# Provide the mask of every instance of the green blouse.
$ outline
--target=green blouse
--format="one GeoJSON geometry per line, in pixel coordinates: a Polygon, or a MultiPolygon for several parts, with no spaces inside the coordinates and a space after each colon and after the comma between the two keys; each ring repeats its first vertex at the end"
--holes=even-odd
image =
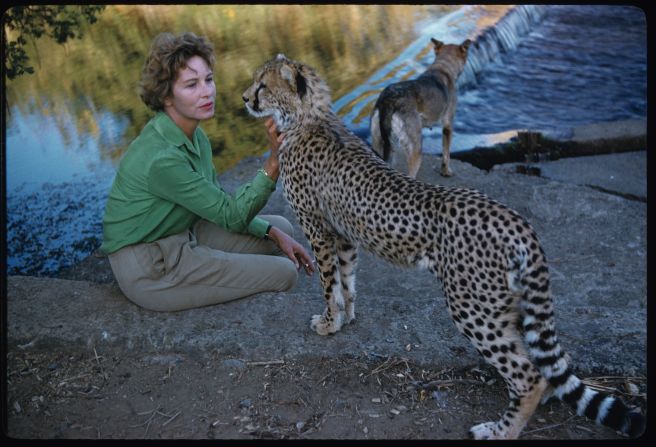
{"type": "Polygon", "coordinates": [[[154,241],[189,229],[201,217],[232,232],[249,233],[257,237],[264,237],[269,223],[256,216],[275,189],[275,182],[259,170],[253,180],[243,185],[231,196],[222,189],[216,178],[209,139],[200,128],[195,129],[192,142],[165,112],[159,112],[146,125],[139,136],[131,143],[121,161],[107,200],[103,222],[103,243],[100,250],[110,254],[127,245],[154,241]]]}

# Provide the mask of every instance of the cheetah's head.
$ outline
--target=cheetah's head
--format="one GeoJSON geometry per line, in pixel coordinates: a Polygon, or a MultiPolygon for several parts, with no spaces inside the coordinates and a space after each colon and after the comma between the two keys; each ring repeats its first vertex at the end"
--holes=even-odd
{"type": "Polygon", "coordinates": [[[288,59],[284,54],[278,54],[275,58],[268,61],[254,73],[252,85],[244,92],[242,97],[250,114],[256,117],[263,117],[272,116],[276,122],[277,128],[281,131],[288,129],[291,125],[316,112],[324,112],[331,107],[330,91],[326,83],[317,74],[315,70],[304,64],[288,59]]]}

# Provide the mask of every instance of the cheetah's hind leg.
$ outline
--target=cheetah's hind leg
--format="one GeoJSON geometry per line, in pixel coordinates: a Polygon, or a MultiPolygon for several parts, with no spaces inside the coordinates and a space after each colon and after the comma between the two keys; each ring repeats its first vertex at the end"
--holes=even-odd
{"type": "Polygon", "coordinates": [[[522,337],[516,325],[518,314],[512,311],[519,297],[502,292],[494,296],[496,302],[507,301],[506,313],[494,314],[490,296],[486,297],[485,301],[477,300],[474,307],[465,297],[472,294],[469,290],[463,290],[453,286],[455,279],[446,277],[444,283],[449,311],[459,331],[469,339],[480,354],[484,357],[485,361],[494,367],[506,383],[509,396],[509,405],[499,421],[481,423],[470,428],[469,434],[476,439],[516,439],[533,414],[547,386],[546,381],[531,361],[524,345],[522,337]]]}

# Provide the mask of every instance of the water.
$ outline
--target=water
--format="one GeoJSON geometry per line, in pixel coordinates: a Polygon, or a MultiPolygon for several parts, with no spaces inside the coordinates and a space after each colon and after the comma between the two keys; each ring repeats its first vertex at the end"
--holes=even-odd
{"type": "Polygon", "coordinates": [[[102,158],[103,148],[122,135],[128,125],[127,118],[101,111],[94,111],[100,132],[96,136],[78,132],[72,124],[73,120],[61,125],[54,116],[34,113],[25,113],[18,107],[11,108],[12,126],[7,128],[7,146],[11,151],[8,158],[7,181],[7,189],[13,193],[34,193],[39,191],[44,183],[57,184],[76,181],[90,175],[97,178],[111,181],[115,171],[113,162],[102,158]]]}
{"type": "MultiPolygon", "coordinates": [[[[637,8],[618,6],[520,6],[489,30],[483,24],[497,6],[486,9],[471,6],[418,24],[418,37],[399,50],[376,54],[391,62],[369,61],[371,67],[380,67],[368,77],[354,64],[370,53],[362,42],[361,52],[327,64],[329,46],[308,56],[322,73],[331,72],[336,110],[356,133],[368,138],[368,111],[384,84],[421,73],[433,59],[426,45],[431,36],[449,42],[458,42],[474,34],[480,45],[470,52],[470,64],[461,78],[458,110],[454,127],[453,151],[506,140],[517,129],[551,130],[557,132],[584,123],[646,117],[646,26],[644,14],[637,8]],[[366,79],[358,85],[347,87],[352,79],[366,79]],[[340,71],[339,62],[350,68],[340,71]]],[[[147,119],[133,93],[123,85],[112,85],[78,101],[67,100],[83,87],[73,84],[70,90],[47,101],[36,95],[34,102],[12,107],[7,130],[8,273],[18,274],[56,275],[58,270],[87,256],[100,244],[102,211],[117,162],[127,143],[147,119]]],[[[245,114],[238,113],[231,122],[223,115],[211,125],[222,131],[211,136],[225,160],[231,146],[254,146],[253,135],[260,131],[245,114]],[[244,135],[232,141],[231,132],[244,135]]],[[[424,151],[439,154],[441,147],[439,130],[425,131],[424,151]]],[[[134,65],[107,82],[124,83],[126,74],[139,71],[134,65]]],[[[247,72],[265,58],[257,52],[242,70],[247,72]]],[[[233,68],[242,49],[228,51],[225,57],[233,68]]],[[[225,79],[230,91],[240,90],[241,79],[225,79]]],[[[301,59],[310,48],[294,48],[289,56],[301,59]]],[[[58,84],[44,82],[43,91],[53,92],[58,84]]],[[[326,38],[339,38],[333,31],[325,31],[326,38]]],[[[227,96],[220,98],[225,103],[240,100],[227,96]]],[[[257,49],[269,54],[282,48],[257,49]]],[[[242,110],[234,104],[225,110],[242,110]]],[[[103,75],[94,73],[93,80],[103,75]]]]}
{"type": "Polygon", "coordinates": [[[515,50],[501,55],[481,72],[475,86],[466,90],[459,99],[454,129],[455,133],[473,134],[502,132],[511,129],[530,129],[556,132],[562,129],[590,123],[646,117],[647,103],[647,82],[646,23],[644,14],[639,8],[620,6],[549,6],[541,23],[532,30],[515,50]]]}

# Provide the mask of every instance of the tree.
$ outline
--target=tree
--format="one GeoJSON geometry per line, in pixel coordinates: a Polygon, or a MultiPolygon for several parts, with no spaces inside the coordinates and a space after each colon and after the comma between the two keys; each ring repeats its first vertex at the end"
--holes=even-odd
{"type": "Polygon", "coordinates": [[[82,27],[84,22],[91,24],[97,22],[97,17],[104,9],[105,5],[27,5],[25,6],[14,6],[7,10],[3,17],[3,39],[5,47],[5,72],[8,79],[13,79],[25,73],[31,74],[35,71],[29,64],[29,58],[24,48],[28,41],[33,41],[45,35],[53,39],[59,44],[63,44],[70,38],[82,38],[82,27]],[[13,40],[9,40],[9,30],[12,34],[13,40]]]}

